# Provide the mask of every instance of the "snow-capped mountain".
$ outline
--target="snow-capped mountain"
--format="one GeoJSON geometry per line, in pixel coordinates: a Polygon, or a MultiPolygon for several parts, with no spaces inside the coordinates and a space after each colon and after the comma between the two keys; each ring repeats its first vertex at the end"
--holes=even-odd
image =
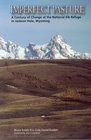
{"type": "Polygon", "coordinates": [[[7,59],[11,58],[9,59],[23,59],[25,54],[24,55],[24,51],[25,49],[15,44],[10,41],[6,42],[1,36],[0,38],[0,58],[3,59],[3,58],[7,59]]]}
{"type": "Polygon", "coordinates": [[[49,43],[42,45],[38,45],[30,43],[29,44],[26,48],[25,46],[25,48],[15,44],[10,41],[6,42],[1,36],[0,38],[0,59],[5,59],[3,58],[8,59],[91,59],[91,54],[85,53],[82,54],[77,52],[72,49],[70,45],[68,45],[64,39],[59,35],[57,35],[55,36],[51,39],[49,43]]]}

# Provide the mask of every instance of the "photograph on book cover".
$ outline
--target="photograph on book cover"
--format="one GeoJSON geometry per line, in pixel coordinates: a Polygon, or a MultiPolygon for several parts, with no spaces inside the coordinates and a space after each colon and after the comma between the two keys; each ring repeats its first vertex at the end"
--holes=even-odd
{"type": "Polygon", "coordinates": [[[80,139],[91,139],[91,0],[32,0],[0,0],[0,140],[43,140],[80,139]]]}

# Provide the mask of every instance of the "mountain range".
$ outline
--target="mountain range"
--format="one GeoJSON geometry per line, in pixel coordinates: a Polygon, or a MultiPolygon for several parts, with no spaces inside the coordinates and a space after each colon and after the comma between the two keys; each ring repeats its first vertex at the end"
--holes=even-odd
{"type": "Polygon", "coordinates": [[[55,35],[55,36],[51,38],[51,40],[47,43],[42,45],[38,45],[31,43],[26,47],[22,47],[10,41],[5,41],[1,36],[0,39],[0,59],[27,59],[25,60],[30,59],[91,59],[91,54],[87,53],[81,53],[77,52],[74,50],[72,48],[63,38],[61,35],[55,35]]]}

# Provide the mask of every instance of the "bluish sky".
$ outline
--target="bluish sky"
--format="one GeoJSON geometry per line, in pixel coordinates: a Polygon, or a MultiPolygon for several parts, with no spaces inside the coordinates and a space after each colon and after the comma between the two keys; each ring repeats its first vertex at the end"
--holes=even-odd
{"type": "Polygon", "coordinates": [[[21,45],[22,46],[26,46],[31,42],[38,44],[42,44],[46,43],[50,41],[51,37],[58,34],[62,35],[64,39],[68,42],[68,44],[72,46],[72,48],[76,50],[77,51],[83,52],[87,52],[91,53],[91,0],[49,0],[0,0],[0,36],[1,36],[6,40],[10,40],[17,44],[21,45]],[[10,5],[82,5],[86,7],[86,14],[80,19],[61,19],[53,20],[49,23],[11,23],[10,5]]]}

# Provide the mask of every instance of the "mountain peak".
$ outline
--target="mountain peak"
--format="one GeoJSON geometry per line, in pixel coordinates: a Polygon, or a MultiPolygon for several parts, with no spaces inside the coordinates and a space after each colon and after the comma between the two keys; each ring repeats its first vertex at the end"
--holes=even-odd
{"type": "Polygon", "coordinates": [[[61,35],[56,35],[54,36],[53,36],[52,40],[56,42],[60,42],[59,43],[65,40],[63,38],[61,35]]]}
{"type": "Polygon", "coordinates": [[[4,42],[4,40],[0,35],[0,41],[4,42]]]}
{"type": "Polygon", "coordinates": [[[53,36],[50,42],[51,43],[58,45],[63,43],[61,42],[64,42],[64,40],[62,36],[60,35],[57,35],[53,36]]]}

